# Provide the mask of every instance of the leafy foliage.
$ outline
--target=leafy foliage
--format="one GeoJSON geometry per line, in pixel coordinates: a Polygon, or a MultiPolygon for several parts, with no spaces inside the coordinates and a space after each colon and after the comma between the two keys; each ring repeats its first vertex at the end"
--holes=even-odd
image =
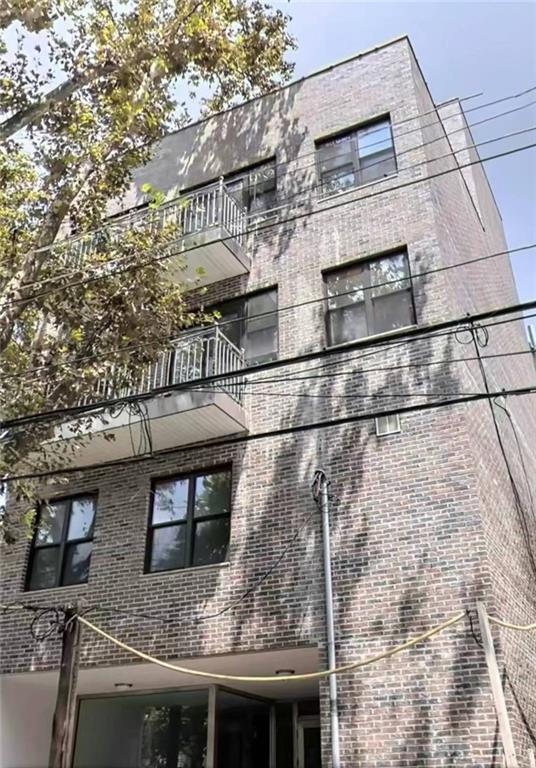
{"type": "MultiPolygon", "coordinates": [[[[204,319],[189,309],[186,285],[168,281],[166,263],[153,261],[180,234],[170,226],[153,228],[150,216],[125,229],[121,238],[106,236],[109,203],[122,197],[131,182],[133,170],[148,161],[153,146],[169,130],[187,123],[189,103],[197,100],[201,85],[211,95],[201,100],[206,113],[273,88],[292,73],[284,54],[294,43],[286,31],[287,17],[256,0],[48,0],[31,3],[8,0],[0,14],[0,28],[6,28],[0,67],[0,379],[0,414],[8,418],[76,404],[93,392],[100,378],[118,370],[127,382],[158,355],[164,339],[204,319]],[[74,257],[69,237],[94,230],[103,234],[87,248],[78,247],[84,258],[74,257]]],[[[66,446],[45,447],[51,426],[35,425],[0,437],[0,475],[61,467],[66,446]]],[[[146,188],[149,213],[163,202],[160,192],[146,188]]],[[[31,502],[35,493],[32,486],[20,485],[13,492],[31,502]]]]}

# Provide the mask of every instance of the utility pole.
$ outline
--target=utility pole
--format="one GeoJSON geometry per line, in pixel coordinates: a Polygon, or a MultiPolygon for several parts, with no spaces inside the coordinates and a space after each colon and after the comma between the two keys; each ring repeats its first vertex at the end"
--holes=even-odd
{"type": "Polygon", "coordinates": [[[503,749],[506,768],[518,768],[518,763],[515,751],[511,729],[506,706],[505,698],[498,666],[487,612],[484,603],[477,601],[477,610],[481,635],[491,686],[503,749]]]}
{"type": "Polygon", "coordinates": [[[49,757],[49,768],[70,768],[74,734],[76,691],[80,646],[80,625],[77,619],[76,609],[72,607],[66,607],[64,613],[64,622],[62,630],[62,650],[56,703],[53,721],[51,745],[49,757]]]}
{"type": "MultiPolygon", "coordinates": [[[[318,504],[321,512],[323,548],[324,581],[328,663],[329,670],[336,668],[336,657],[334,623],[330,533],[328,480],[323,470],[317,470],[314,477],[313,488],[314,497],[318,504]]],[[[337,682],[337,676],[333,674],[329,676],[329,697],[331,734],[331,746],[332,768],[340,768],[340,751],[337,682]]]]}

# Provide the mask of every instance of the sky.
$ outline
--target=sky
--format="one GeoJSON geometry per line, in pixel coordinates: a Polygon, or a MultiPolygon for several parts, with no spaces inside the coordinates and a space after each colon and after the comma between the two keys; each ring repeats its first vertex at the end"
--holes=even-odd
{"type": "MultiPolygon", "coordinates": [[[[467,102],[466,106],[474,106],[536,86],[536,2],[380,2],[301,0],[276,2],[272,3],[292,16],[291,31],[297,39],[298,48],[290,58],[296,63],[295,76],[301,77],[317,69],[396,36],[408,33],[436,103],[452,98],[483,92],[483,96],[467,102]]],[[[536,242],[536,148],[490,161],[485,166],[503,219],[508,245],[512,248],[536,242]]],[[[534,100],[532,107],[472,129],[476,143],[536,125],[536,91],[497,107],[474,111],[468,117],[469,123],[534,100]]],[[[523,302],[536,299],[536,249],[511,257],[520,298],[523,302]]],[[[481,149],[482,157],[536,141],[535,131],[516,138],[491,144],[481,149]]]]}

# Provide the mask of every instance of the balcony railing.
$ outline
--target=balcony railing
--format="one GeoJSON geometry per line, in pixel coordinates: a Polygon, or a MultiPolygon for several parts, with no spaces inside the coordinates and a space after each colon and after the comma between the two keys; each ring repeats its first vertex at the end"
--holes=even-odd
{"type": "MultiPolygon", "coordinates": [[[[160,353],[156,361],[145,368],[135,380],[127,385],[121,384],[126,378],[124,366],[118,366],[110,371],[109,375],[99,381],[92,395],[86,398],[85,404],[151,393],[165,387],[197,381],[207,377],[231,374],[245,366],[244,353],[233,344],[217,326],[200,331],[186,332],[177,339],[170,343],[169,347],[160,353]]],[[[243,397],[243,377],[231,375],[210,385],[208,391],[216,389],[225,392],[241,405],[243,397]]]]}
{"type": "Polygon", "coordinates": [[[149,227],[156,232],[170,225],[176,227],[179,238],[221,227],[233,238],[239,246],[243,246],[247,223],[247,210],[240,206],[221,180],[220,182],[156,207],[142,209],[119,217],[97,232],[75,238],[70,241],[65,255],[71,265],[80,266],[86,257],[104,245],[108,247],[120,241],[128,229],[149,227]]]}

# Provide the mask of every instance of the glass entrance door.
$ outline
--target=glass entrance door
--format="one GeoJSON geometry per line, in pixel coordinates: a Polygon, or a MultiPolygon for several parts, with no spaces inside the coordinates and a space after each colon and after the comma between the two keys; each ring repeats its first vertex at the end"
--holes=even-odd
{"type": "Polygon", "coordinates": [[[320,727],[320,719],[316,716],[303,716],[298,718],[298,768],[321,768],[321,750],[320,727]]]}

